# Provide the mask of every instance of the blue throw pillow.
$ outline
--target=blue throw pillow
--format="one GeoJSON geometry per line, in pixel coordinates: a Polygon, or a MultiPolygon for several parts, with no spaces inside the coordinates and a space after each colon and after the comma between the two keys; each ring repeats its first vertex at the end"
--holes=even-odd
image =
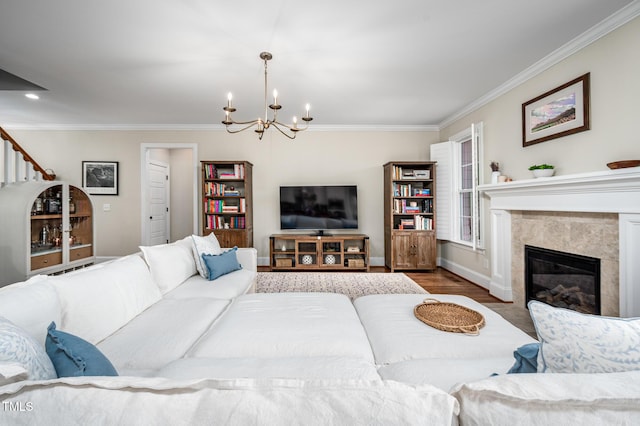
{"type": "Polygon", "coordinates": [[[530,343],[517,348],[514,352],[515,363],[507,373],[507,374],[530,373],[537,373],[537,360],[540,344],[538,343],[530,343]]]}
{"type": "Polygon", "coordinates": [[[234,248],[217,255],[209,254],[201,254],[208,271],[208,280],[214,280],[219,277],[242,268],[238,262],[236,253],[237,247],[234,248]]]}
{"type": "Polygon", "coordinates": [[[45,345],[45,349],[55,368],[58,377],[95,376],[118,376],[117,372],[109,360],[92,344],[83,339],[68,333],[56,330],[55,321],[49,325],[45,345]]]}

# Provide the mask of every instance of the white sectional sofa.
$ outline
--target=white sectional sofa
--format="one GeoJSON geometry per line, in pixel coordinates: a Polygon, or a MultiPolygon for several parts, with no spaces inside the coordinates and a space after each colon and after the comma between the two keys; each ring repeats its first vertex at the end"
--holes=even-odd
{"type": "Polygon", "coordinates": [[[436,331],[413,317],[413,308],[425,295],[369,295],[352,302],[344,295],[324,293],[255,293],[257,250],[237,249],[236,256],[242,268],[209,281],[197,272],[199,260],[190,237],[173,244],[142,248],[143,252],[61,276],[39,277],[0,288],[0,355],[3,351],[3,336],[24,332],[25,338],[39,347],[24,364],[0,358],[0,400],[5,408],[0,414],[0,424],[29,424],[270,424],[515,424],[547,424],[578,418],[588,424],[604,420],[620,424],[640,423],[640,373],[504,375],[513,363],[513,350],[534,340],[488,309],[464,296],[437,296],[440,300],[460,303],[482,312],[487,323],[478,337],[436,331]],[[101,352],[116,370],[119,376],[54,377],[41,359],[50,322],[56,322],[57,329],[86,340],[101,352]]]}

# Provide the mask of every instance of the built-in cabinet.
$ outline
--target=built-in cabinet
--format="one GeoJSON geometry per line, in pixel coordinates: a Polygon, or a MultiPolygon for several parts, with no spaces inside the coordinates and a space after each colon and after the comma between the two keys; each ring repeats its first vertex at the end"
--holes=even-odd
{"type": "Polygon", "coordinates": [[[75,269],[94,263],[95,257],[93,207],[89,197],[82,189],[62,182],[49,181],[45,182],[25,182],[8,185],[0,190],[0,205],[2,205],[2,220],[0,224],[0,265],[1,285],[23,280],[35,274],[53,274],[75,269]]]}
{"type": "Polygon", "coordinates": [[[270,254],[271,270],[354,270],[369,271],[369,237],[362,234],[338,234],[329,236],[294,234],[278,234],[270,236],[270,254]]]}
{"type": "Polygon", "coordinates": [[[436,162],[389,162],[384,165],[384,228],[385,250],[385,265],[393,271],[397,269],[408,270],[431,270],[436,268],[435,201],[435,175],[436,162]]]}
{"type": "Polygon", "coordinates": [[[214,233],[222,247],[253,247],[253,213],[252,182],[252,163],[245,161],[202,161],[202,199],[203,203],[202,216],[202,235],[214,233]]]}

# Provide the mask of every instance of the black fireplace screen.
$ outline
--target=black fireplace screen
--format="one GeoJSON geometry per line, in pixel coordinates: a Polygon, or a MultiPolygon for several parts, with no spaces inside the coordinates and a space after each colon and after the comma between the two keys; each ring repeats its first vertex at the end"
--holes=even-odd
{"type": "Polygon", "coordinates": [[[525,245],[525,280],[526,302],[533,300],[538,300],[557,307],[565,308],[588,314],[600,314],[600,259],[525,245]]]}

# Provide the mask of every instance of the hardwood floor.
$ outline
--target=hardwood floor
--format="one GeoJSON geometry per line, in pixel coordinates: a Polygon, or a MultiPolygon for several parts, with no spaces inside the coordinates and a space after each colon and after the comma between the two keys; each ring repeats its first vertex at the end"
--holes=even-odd
{"type": "MultiPolygon", "coordinates": [[[[434,271],[430,272],[424,272],[402,271],[410,278],[427,291],[433,294],[454,294],[466,296],[480,303],[503,303],[498,299],[490,295],[487,290],[473,283],[442,268],[438,268],[434,271]]],[[[382,266],[380,267],[371,267],[369,272],[375,272],[380,273],[391,272],[388,268],[382,266]]],[[[269,266],[259,266],[257,271],[264,272],[269,272],[269,266]]]]}

